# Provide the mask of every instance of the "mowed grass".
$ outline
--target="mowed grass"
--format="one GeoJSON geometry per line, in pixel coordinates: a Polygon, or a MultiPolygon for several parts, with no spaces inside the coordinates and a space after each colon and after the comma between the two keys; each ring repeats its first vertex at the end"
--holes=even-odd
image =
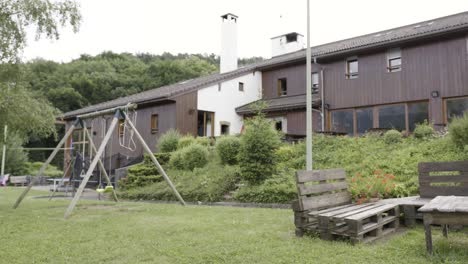
{"type": "Polygon", "coordinates": [[[393,236],[388,239],[372,244],[352,246],[344,242],[329,242],[310,237],[295,238],[292,211],[281,209],[264,209],[192,206],[183,207],[175,204],[156,204],[125,202],[116,204],[107,202],[81,201],[70,219],[64,220],[63,215],[69,201],[57,199],[50,201],[46,199],[32,199],[39,192],[31,192],[17,210],[10,209],[22,189],[16,188],[0,188],[0,263],[387,263],[468,263],[468,235],[467,230],[449,233],[449,240],[443,238],[439,229],[433,229],[435,255],[431,257],[426,256],[423,230],[421,226],[393,236]]]}

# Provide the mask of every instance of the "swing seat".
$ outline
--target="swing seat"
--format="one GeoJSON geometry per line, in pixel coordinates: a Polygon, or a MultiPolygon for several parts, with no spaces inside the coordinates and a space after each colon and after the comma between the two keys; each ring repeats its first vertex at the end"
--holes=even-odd
{"type": "Polygon", "coordinates": [[[99,193],[108,193],[113,191],[114,189],[112,185],[109,185],[104,188],[98,188],[96,191],[99,193]]]}

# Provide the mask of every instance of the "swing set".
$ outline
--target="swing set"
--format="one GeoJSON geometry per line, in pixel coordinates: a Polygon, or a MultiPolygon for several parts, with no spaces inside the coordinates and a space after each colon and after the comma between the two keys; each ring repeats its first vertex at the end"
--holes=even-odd
{"type": "MultiPolygon", "coordinates": [[[[84,159],[85,149],[85,145],[83,144],[82,168],[80,171],[82,178],[81,182],[74,196],[65,213],[64,218],[68,219],[71,215],[97,165],[107,184],[103,189],[100,179],[97,193],[112,193],[113,201],[118,202],[118,199],[108,174],[105,169],[102,159],[105,149],[120,120],[124,120],[123,124],[123,130],[124,136],[119,140],[119,144],[123,147],[132,151],[136,149],[136,144],[133,138],[135,135],[138,140],[147,154],[155,165],[158,171],[163,177],[181,204],[185,207],[185,202],[164,170],[141,135],[133,123],[136,122],[136,104],[129,103],[129,104],[100,111],[77,116],[75,120],[48,158],[39,170],[36,176],[42,176],[45,170],[68,139],[72,134],[75,129],[83,129],[83,143],[88,138],[90,149],[90,162],[86,169],[84,169],[85,165],[84,159]],[[96,148],[89,131],[86,126],[85,119],[100,117],[111,114],[114,114],[109,127],[98,149],[96,148]],[[129,110],[134,110],[132,118],[130,118],[128,114],[129,110]],[[125,139],[129,140],[126,144],[125,139]]],[[[26,189],[20,194],[12,208],[16,209],[30,190],[33,185],[37,183],[39,177],[33,177],[26,189]]],[[[63,180],[67,174],[67,172],[72,165],[69,163],[62,179],[63,180]]]]}

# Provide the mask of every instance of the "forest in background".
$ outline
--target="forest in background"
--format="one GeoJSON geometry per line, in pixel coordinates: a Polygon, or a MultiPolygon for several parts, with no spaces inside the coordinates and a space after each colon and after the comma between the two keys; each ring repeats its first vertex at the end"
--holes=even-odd
{"type": "MultiPolygon", "coordinates": [[[[55,116],[90,105],[99,103],[186,80],[208,75],[219,71],[219,56],[212,54],[176,54],[164,53],[160,55],[144,54],[117,53],[106,51],[95,56],[83,55],[79,58],[66,63],[60,63],[39,58],[24,63],[10,64],[0,64],[0,79],[5,83],[21,84],[24,88],[24,92],[34,94],[34,98],[55,108],[55,116]]],[[[63,134],[63,126],[56,126],[57,134],[53,133],[46,136],[35,133],[28,133],[27,138],[17,141],[14,146],[19,147],[21,140],[25,147],[54,147],[57,139],[63,134]]],[[[25,160],[36,161],[44,161],[51,151],[36,151],[28,153],[27,158],[24,152],[19,151],[11,156],[11,164],[23,164],[25,160]]],[[[239,66],[250,64],[264,59],[260,57],[239,59],[239,66]]],[[[60,167],[61,160],[60,155],[52,163],[60,167]]],[[[24,171],[20,168],[17,173],[24,171]]]]}
{"type": "MultiPolygon", "coordinates": [[[[219,71],[219,56],[212,54],[176,54],[164,53],[160,55],[154,55],[146,53],[139,54],[117,53],[107,51],[95,56],[82,55],[77,59],[67,63],[59,63],[42,59],[36,59],[20,65],[22,77],[30,89],[38,92],[43,95],[58,109],[63,112],[67,112],[87,106],[171,84],[190,79],[215,73],[219,71]]],[[[239,65],[246,65],[261,60],[261,57],[239,59],[239,65]]]]}

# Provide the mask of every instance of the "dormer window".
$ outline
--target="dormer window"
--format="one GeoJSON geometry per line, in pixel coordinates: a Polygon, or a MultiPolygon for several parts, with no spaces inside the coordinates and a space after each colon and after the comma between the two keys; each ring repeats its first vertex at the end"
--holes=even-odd
{"type": "Polygon", "coordinates": [[[277,80],[277,95],[280,96],[286,96],[287,94],[287,80],[286,78],[282,78],[277,80]]]}
{"type": "Polygon", "coordinates": [[[346,61],[346,74],[345,74],[347,79],[354,79],[358,78],[359,73],[358,72],[358,59],[356,58],[351,58],[346,61]]]}
{"type": "Polygon", "coordinates": [[[295,42],[297,41],[297,34],[295,33],[289,33],[291,34],[287,34],[286,37],[286,43],[295,42]]]}
{"type": "Polygon", "coordinates": [[[388,72],[394,72],[401,71],[401,66],[402,62],[401,55],[401,50],[399,49],[392,49],[387,52],[387,68],[388,72]]]}

